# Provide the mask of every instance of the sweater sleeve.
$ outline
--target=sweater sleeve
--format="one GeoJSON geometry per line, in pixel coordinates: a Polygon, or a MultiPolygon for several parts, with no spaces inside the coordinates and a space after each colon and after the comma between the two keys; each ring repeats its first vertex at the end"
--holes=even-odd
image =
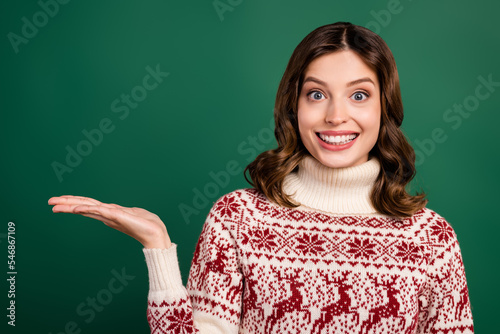
{"type": "Polygon", "coordinates": [[[469,334],[474,332],[471,308],[463,262],[457,237],[453,229],[443,218],[438,216],[427,231],[432,254],[428,268],[427,281],[419,300],[420,308],[418,334],[434,333],[439,334],[469,334]]]}
{"type": "Polygon", "coordinates": [[[197,244],[186,287],[182,284],[177,255],[177,244],[173,244],[169,249],[143,249],[147,263],[150,285],[147,315],[152,334],[197,333],[238,333],[241,311],[242,281],[243,277],[239,266],[236,244],[230,231],[231,220],[216,210],[220,205],[221,198],[211,210],[206,220],[197,244]]]}

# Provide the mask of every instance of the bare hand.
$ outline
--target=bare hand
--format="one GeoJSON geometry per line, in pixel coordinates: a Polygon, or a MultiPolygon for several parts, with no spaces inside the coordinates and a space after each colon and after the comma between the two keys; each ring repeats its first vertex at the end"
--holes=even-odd
{"type": "Polygon", "coordinates": [[[106,225],[124,233],[139,241],[145,248],[170,248],[171,242],[164,224],[157,215],[141,208],[132,207],[132,208],[125,207],[115,204],[107,204],[91,198],[78,196],[65,195],[49,198],[48,205],[54,205],[52,212],[63,212],[77,214],[96,219],[102,222],[106,225]]]}

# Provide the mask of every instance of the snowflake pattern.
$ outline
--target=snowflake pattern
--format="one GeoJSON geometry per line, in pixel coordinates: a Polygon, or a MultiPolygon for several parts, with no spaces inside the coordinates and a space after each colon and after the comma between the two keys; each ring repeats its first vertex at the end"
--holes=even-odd
{"type": "Polygon", "coordinates": [[[215,203],[208,222],[204,227],[194,259],[184,298],[166,294],[162,301],[149,301],[148,318],[152,334],[196,333],[211,326],[213,318],[234,332],[236,328],[247,333],[275,333],[286,334],[335,332],[392,333],[434,332],[472,334],[473,326],[462,261],[455,261],[456,279],[452,282],[440,279],[444,275],[427,276],[431,254],[437,269],[445,251],[459,252],[453,231],[446,221],[431,210],[423,209],[416,220],[357,216],[337,216],[297,209],[279,208],[269,203],[263,195],[251,189],[228,194],[215,203]],[[437,285],[443,284],[447,291],[456,291],[462,298],[451,305],[442,305],[443,296],[436,296],[421,303],[422,299],[416,297],[429,295],[426,279],[430,279],[437,285]],[[205,314],[210,321],[195,322],[191,308],[198,314],[205,314]],[[429,317],[427,308],[437,309],[444,308],[442,314],[429,317]],[[359,320],[359,309],[369,313],[365,320],[359,320]],[[313,310],[320,313],[313,322],[311,317],[313,310]]]}
{"type": "Polygon", "coordinates": [[[323,240],[320,240],[320,238],[318,234],[308,235],[310,234],[303,234],[303,236],[296,239],[298,243],[299,244],[295,247],[298,249],[302,251],[304,255],[312,254],[313,255],[319,255],[320,253],[325,251],[325,250],[322,245],[327,241],[323,240]]]}
{"type": "Polygon", "coordinates": [[[454,237],[453,232],[453,231],[447,222],[441,219],[437,219],[435,225],[430,226],[432,236],[436,236],[438,238],[439,242],[447,242],[453,238],[454,237]]]}
{"type": "Polygon", "coordinates": [[[192,315],[183,308],[179,309],[180,308],[175,308],[170,315],[166,317],[169,325],[166,329],[173,331],[172,333],[186,334],[190,333],[194,333],[194,329],[192,325],[192,315]]]}
{"type": "Polygon", "coordinates": [[[411,261],[409,262],[415,263],[418,258],[418,247],[416,247],[413,243],[409,242],[404,242],[404,241],[397,245],[395,246],[398,251],[397,250],[396,256],[400,257],[402,260],[407,261],[411,261]]]}
{"type": "Polygon", "coordinates": [[[254,249],[263,251],[264,250],[268,251],[272,251],[278,246],[275,241],[276,235],[272,233],[269,228],[264,229],[256,229],[252,231],[250,237],[246,236],[246,237],[252,245],[254,249]]]}
{"type": "Polygon", "coordinates": [[[215,204],[215,210],[223,217],[227,216],[228,218],[232,218],[233,214],[233,213],[237,213],[240,206],[240,204],[236,203],[235,198],[233,197],[226,196],[223,198],[215,204]]]}
{"type": "Polygon", "coordinates": [[[367,239],[354,238],[354,242],[350,242],[346,243],[351,247],[346,251],[349,253],[354,254],[355,258],[361,258],[365,257],[367,260],[371,256],[373,256],[377,254],[374,249],[376,245],[367,239]]]}

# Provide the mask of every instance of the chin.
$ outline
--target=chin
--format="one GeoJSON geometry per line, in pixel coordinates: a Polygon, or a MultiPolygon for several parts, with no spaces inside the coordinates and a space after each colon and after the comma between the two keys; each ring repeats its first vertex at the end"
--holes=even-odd
{"type": "Polygon", "coordinates": [[[343,168],[356,166],[361,164],[367,161],[368,159],[369,158],[363,159],[360,157],[325,157],[320,155],[319,157],[315,156],[316,159],[323,165],[327,167],[334,168],[343,168]]]}

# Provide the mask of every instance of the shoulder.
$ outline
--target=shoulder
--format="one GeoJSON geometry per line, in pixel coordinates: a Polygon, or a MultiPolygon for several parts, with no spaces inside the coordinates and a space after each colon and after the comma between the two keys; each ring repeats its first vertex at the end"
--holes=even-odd
{"type": "Polygon", "coordinates": [[[242,189],[237,189],[230,192],[220,197],[214,202],[214,206],[219,206],[224,204],[233,203],[244,206],[248,206],[258,200],[267,200],[261,192],[256,189],[252,188],[240,188],[242,189]]]}
{"type": "Polygon", "coordinates": [[[456,240],[456,234],[451,224],[442,216],[433,210],[426,207],[416,212],[412,217],[408,218],[412,221],[413,228],[415,235],[420,237],[423,240],[437,244],[448,243],[456,240]]]}
{"type": "Polygon", "coordinates": [[[222,196],[215,201],[211,210],[210,214],[212,214],[227,218],[235,218],[235,216],[239,216],[246,211],[253,211],[256,207],[269,204],[269,202],[265,196],[259,191],[253,188],[241,188],[230,192],[222,196]]]}
{"type": "Polygon", "coordinates": [[[222,201],[227,200],[231,198],[238,199],[246,200],[251,199],[255,197],[262,197],[263,195],[261,192],[254,188],[240,188],[227,193],[219,198],[217,200],[215,203],[222,201]]]}
{"type": "Polygon", "coordinates": [[[412,222],[411,227],[411,232],[413,237],[423,248],[427,250],[429,256],[434,257],[445,257],[458,249],[458,241],[457,236],[451,224],[442,216],[433,210],[425,207],[414,214],[412,217],[408,218],[412,222]]]}

